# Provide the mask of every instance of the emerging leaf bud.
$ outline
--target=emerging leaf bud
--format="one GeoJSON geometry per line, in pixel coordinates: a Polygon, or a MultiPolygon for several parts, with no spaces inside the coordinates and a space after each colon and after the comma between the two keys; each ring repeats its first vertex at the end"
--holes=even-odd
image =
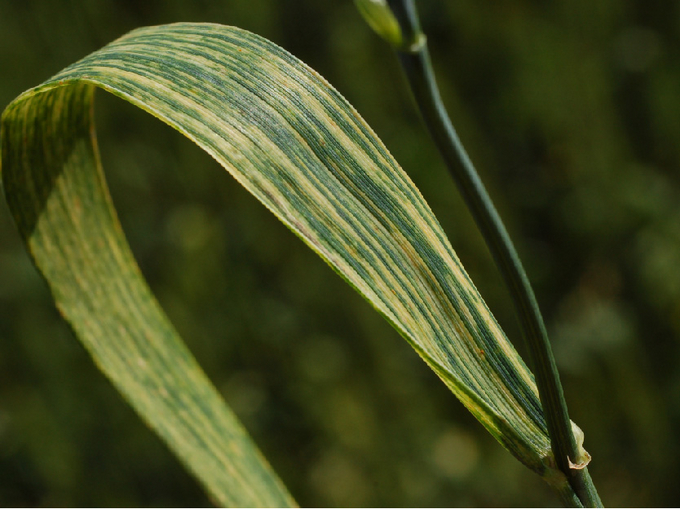
{"type": "Polygon", "coordinates": [[[386,0],[355,0],[355,5],[370,27],[380,36],[397,49],[401,48],[403,44],[403,37],[401,29],[397,20],[386,0]]]}

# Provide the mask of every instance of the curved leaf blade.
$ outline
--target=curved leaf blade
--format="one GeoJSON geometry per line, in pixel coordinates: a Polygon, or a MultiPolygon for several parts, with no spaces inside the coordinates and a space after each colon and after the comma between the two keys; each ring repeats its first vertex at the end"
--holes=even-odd
{"type": "Polygon", "coordinates": [[[549,441],[533,378],[489,311],[458,260],[438,222],[417,189],[354,109],[313,70],[271,42],[239,29],[208,24],[177,24],[136,30],[60,72],[44,84],[18,97],[2,116],[2,175],[8,202],[36,264],[52,289],[57,305],[100,366],[148,423],[157,431],[222,504],[254,505],[291,503],[291,499],[267,467],[178,338],[144,283],[122,234],[100,169],[90,111],[95,87],[102,88],[142,108],[178,130],[203,148],[371,303],[397,329],[464,404],[505,447],[529,467],[548,479],[560,478],[550,460],[549,441]],[[249,488],[243,494],[232,476],[249,488]],[[161,370],[176,361],[180,362],[166,374],[161,370]],[[251,502],[266,491],[266,501],[251,502]],[[180,405],[172,410],[170,400],[180,405]]]}
{"type": "Polygon", "coordinates": [[[4,118],[2,155],[4,184],[8,202],[36,263],[49,285],[57,306],[101,369],[149,425],[173,450],[203,484],[213,499],[223,506],[291,506],[294,502],[191,355],[158,305],[143,279],[128,248],[111,204],[98,162],[90,115],[94,86],[85,84],[75,84],[38,95],[19,104],[4,118]]]}

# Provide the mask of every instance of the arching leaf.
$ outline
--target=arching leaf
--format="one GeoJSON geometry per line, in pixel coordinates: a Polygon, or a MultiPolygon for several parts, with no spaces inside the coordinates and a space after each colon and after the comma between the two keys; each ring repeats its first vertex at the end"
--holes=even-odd
{"type": "Polygon", "coordinates": [[[544,477],[563,482],[552,465],[546,428],[532,375],[505,336],[462,267],[441,228],[418,190],[355,110],[313,70],[271,42],[242,30],[211,24],[177,24],[136,30],[71,66],[42,85],[23,94],[2,115],[2,177],[8,203],[32,257],[50,287],[58,307],[99,366],[142,417],[160,435],[221,505],[285,505],[293,502],[178,337],[146,285],[126,243],[107,190],[97,152],[92,115],[95,88],[101,88],[151,113],[198,144],[369,301],[400,333],[474,415],[517,458],[544,477]]]}

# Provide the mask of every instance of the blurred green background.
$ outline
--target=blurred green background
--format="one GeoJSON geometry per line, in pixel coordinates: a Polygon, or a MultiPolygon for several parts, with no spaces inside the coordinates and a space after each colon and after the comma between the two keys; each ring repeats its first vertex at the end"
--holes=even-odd
{"type": "MultiPolygon", "coordinates": [[[[418,3],[446,104],[520,251],[547,319],[573,420],[583,428],[593,461],[590,470],[605,504],[612,506],[677,506],[680,501],[680,439],[680,227],[680,3],[668,0],[497,0],[423,0],[418,3]]],[[[109,182],[133,250],[159,300],[212,380],[241,419],[300,504],[315,506],[548,506],[559,503],[547,487],[494,441],[385,321],[206,155],[160,122],[101,92],[97,100],[100,143],[109,182]]],[[[21,0],[0,0],[0,107],[69,64],[135,27],[179,21],[207,21],[240,26],[273,40],[318,70],[359,110],[418,185],[440,219],[462,261],[509,336],[523,351],[511,304],[482,241],[421,126],[392,52],[363,23],[350,0],[21,0]]],[[[55,311],[45,286],[27,259],[4,202],[0,206],[0,506],[190,506],[211,504],[195,482],[103,378],[55,311]]]]}

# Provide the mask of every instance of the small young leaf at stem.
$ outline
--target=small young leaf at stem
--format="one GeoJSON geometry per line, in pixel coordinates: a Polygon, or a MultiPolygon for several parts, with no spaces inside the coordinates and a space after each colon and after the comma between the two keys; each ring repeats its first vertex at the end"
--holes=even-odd
{"type": "Polygon", "coordinates": [[[403,43],[403,38],[400,26],[390,7],[385,0],[355,0],[355,5],[369,26],[380,36],[396,48],[400,48],[403,43]]]}

